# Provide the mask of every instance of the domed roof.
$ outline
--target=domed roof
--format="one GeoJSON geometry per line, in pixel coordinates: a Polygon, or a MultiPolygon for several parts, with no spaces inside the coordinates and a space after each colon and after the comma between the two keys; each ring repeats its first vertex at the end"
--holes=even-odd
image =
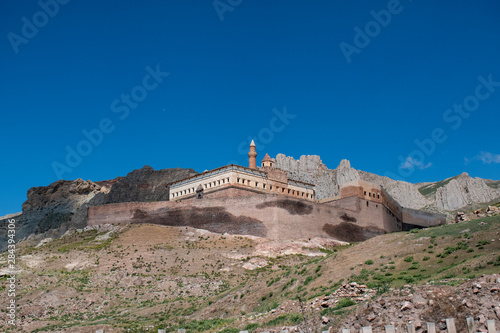
{"type": "Polygon", "coordinates": [[[263,162],[273,162],[273,161],[267,152],[262,161],[263,162]]]}

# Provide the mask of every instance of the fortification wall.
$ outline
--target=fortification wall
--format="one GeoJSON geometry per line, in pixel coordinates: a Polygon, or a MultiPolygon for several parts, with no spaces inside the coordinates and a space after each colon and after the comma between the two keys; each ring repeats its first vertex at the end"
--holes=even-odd
{"type": "Polygon", "coordinates": [[[446,216],[442,214],[437,214],[424,211],[407,208],[402,208],[402,215],[404,223],[410,225],[421,226],[425,227],[434,226],[446,223],[446,216]]]}
{"type": "Polygon", "coordinates": [[[318,237],[331,237],[339,240],[352,241],[362,241],[378,234],[401,230],[381,204],[369,203],[367,206],[366,201],[357,197],[341,199],[337,201],[336,205],[324,204],[272,194],[264,194],[234,197],[234,196],[223,197],[185,200],[177,202],[172,201],[145,203],[122,203],[88,207],[88,225],[94,225],[106,223],[152,223],[173,226],[189,226],[208,230],[220,233],[243,234],[265,237],[272,239],[294,239],[318,237]]]}
{"type": "Polygon", "coordinates": [[[431,213],[425,211],[402,207],[388,192],[382,189],[383,204],[387,206],[389,209],[399,220],[403,222],[403,230],[410,229],[412,226],[417,227],[426,227],[437,226],[446,223],[446,216],[442,214],[431,213]]]}

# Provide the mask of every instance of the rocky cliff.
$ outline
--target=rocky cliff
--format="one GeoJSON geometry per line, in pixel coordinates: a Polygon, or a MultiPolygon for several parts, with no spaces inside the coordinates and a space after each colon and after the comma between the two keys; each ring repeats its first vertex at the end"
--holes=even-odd
{"type": "Polygon", "coordinates": [[[86,226],[87,216],[87,207],[101,204],[136,201],[153,201],[168,200],[169,192],[166,185],[171,182],[197,174],[193,169],[171,169],[155,170],[148,165],[140,169],[130,172],[127,176],[105,181],[92,182],[79,179],[73,181],[61,180],[54,182],[48,186],[34,187],[28,190],[26,202],[22,205],[22,213],[14,216],[0,217],[0,252],[5,249],[7,232],[5,228],[7,224],[5,220],[9,218],[15,218],[17,227],[16,238],[22,239],[32,234],[45,234],[45,237],[57,237],[70,228],[82,228],[86,226]]]}
{"type": "Polygon", "coordinates": [[[442,186],[437,188],[434,195],[436,206],[441,209],[448,210],[455,210],[474,203],[483,202],[489,202],[499,197],[500,195],[500,191],[492,187],[488,186],[484,180],[480,178],[472,178],[466,173],[464,173],[459,176],[454,177],[448,182],[442,186]]]}
{"type": "Polygon", "coordinates": [[[275,157],[276,167],[287,171],[291,178],[311,183],[316,185],[316,193],[318,199],[339,195],[340,189],[345,183],[355,180],[362,180],[383,186],[389,194],[397,200],[402,206],[415,209],[424,209],[442,212],[456,210],[472,203],[485,203],[500,198],[500,182],[470,177],[467,173],[439,182],[432,182],[417,184],[402,181],[398,181],[371,173],[353,169],[348,160],[342,160],[336,169],[328,169],[318,156],[313,155],[301,156],[299,160],[279,154],[275,157]]]}

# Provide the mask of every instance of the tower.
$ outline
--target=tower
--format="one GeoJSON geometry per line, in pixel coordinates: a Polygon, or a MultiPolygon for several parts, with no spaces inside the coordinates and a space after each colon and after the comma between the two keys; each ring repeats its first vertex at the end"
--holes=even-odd
{"type": "Polygon", "coordinates": [[[255,145],[254,140],[252,140],[250,146],[250,151],[248,152],[249,160],[249,168],[254,169],[256,169],[256,158],[257,154],[255,145]]]}
{"type": "Polygon", "coordinates": [[[261,166],[264,167],[273,167],[274,162],[271,158],[267,152],[261,163],[261,166]]]}

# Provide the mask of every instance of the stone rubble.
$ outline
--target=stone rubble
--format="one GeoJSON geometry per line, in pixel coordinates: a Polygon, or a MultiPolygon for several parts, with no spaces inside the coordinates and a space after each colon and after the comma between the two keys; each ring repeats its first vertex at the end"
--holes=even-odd
{"type": "Polygon", "coordinates": [[[466,318],[473,317],[478,326],[478,332],[487,332],[486,321],[493,318],[496,322],[496,327],[500,327],[500,274],[493,274],[468,281],[458,286],[438,286],[434,285],[412,286],[406,286],[400,290],[392,290],[387,294],[370,300],[352,314],[338,327],[332,328],[330,332],[338,332],[340,328],[353,328],[358,331],[362,327],[371,325],[373,330],[383,332],[385,325],[393,324],[397,331],[405,331],[406,324],[411,323],[415,324],[416,333],[422,333],[426,331],[426,322],[434,322],[441,331],[446,329],[445,318],[454,318],[457,332],[467,331],[466,318]]]}
{"type": "MultiPolygon", "coordinates": [[[[355,282],[351,283],[345,284],[338,289],[330,295],[323,298],[318,301],[322,308],[335,307],[340,300],[344,298],[348,298],[358,303],[368,300],[376,294],[376,289],[369,289],[366,285],[358,284],[355,282]]],[[[318,302],[312,304],[313,308],[318,302]]]]}
{"type": "Polygon", "coordinates": [[[484,213],[481,209],[476,210],[472,212],[466,213],[460,211],[456,213],[455,220],[454,218],[455,223],[464,222],[480,218],[499,215],[500,213],[500,209],[496,206],[489,206],[485,209],[484,213]]]}

